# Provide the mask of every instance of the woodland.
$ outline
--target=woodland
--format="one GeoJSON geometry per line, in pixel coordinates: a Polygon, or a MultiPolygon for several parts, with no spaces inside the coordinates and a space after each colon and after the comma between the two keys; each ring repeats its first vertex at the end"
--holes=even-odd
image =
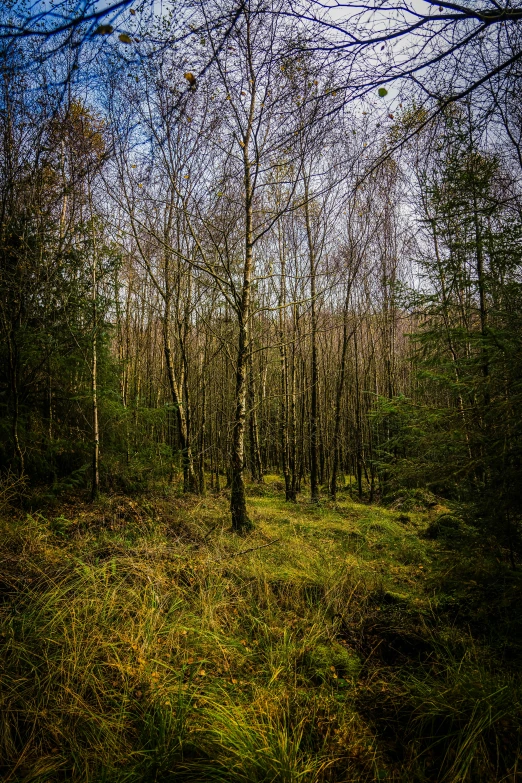
{"type": "Polygon", "coordinates": [[[517,0],[485,0],[348,3],[209,0],[27,3],[8,0],[0,8],[0,775],[13,783],[192,781],[231,783],[515,783],[522,780],[522,74],[522,4],[517,0]]]}

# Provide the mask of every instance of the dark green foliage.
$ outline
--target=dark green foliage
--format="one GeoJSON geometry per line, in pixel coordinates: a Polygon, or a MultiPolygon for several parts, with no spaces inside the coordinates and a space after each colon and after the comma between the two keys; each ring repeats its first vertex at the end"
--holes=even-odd
{"type": "MultiPolygon", "coordinates": [[[[401,488],[427,487],[437,495],[466,504],[466,517],[509,550],[512,559],[521,546],[522,496],[522,288],[520,277],[522,258],[522,223],[513,205],[513,186],[496,157],[479,151],[463,119],[453,118],[438,148],[438,155],[424,174],[420,184],[426,234],[430,252],[424,252],[419,260],[422,288],[412,293],[409,304],[418,312],[419,324],[413,337],[413,360],[418,380],[415,396],[378,400],[374,424],[388,434],[378,459],[389,490],[398,493],[401,488]]],[[[432,532],[445,528],[441,522],[432,532]]]]}

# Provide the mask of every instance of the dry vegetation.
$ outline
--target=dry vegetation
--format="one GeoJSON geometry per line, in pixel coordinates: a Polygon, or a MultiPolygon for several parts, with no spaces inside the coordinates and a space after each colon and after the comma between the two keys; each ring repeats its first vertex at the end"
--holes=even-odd
{"type": "Polygon", "coordinates": [[[1,644],[0,762],[3,781],[245,781],[433,781],[494,783],[519,780],[522,716],[516,610],[522,595],[521,575],[512,571],[469,531],[438,505],[422,511],[418,498],[403,498],[390,509],[358,504],[345,491],[336,505],[286,504],[276,478],[268,476],[264,485],[251,488],[249,503],[256,531],[244,538],[230,534],[225,496],[183,499],[173,487],[134,497],[104,496],[92,505],[77,496],[58,506],[21,511],[4,506],[1,539],[1,644]]]}

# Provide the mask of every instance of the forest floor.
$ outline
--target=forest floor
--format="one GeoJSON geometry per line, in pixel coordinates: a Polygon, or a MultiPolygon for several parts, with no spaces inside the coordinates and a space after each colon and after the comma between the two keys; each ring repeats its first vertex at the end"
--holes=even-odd
{"type": "Polygon", "coordinates": [[[266,477],[264,485],[249,488],[249,508],[256,530],[243,539],[230,533],[225,493],[189,499],[171,487],[131,497],[106,495],[93,504],[75,496],[39,510],[4,510],[0,538],[0,773],[2,781],[107,781],[219,781],[223,783],[409,781],[497,783],[522,780],[522,638],[521,629],[522,575],[475,532],[454,521],[440,505],[423,510],[406,498],[387,508],[357,502],[346,493],[334,504],[286,503],[277,477],[266,477]]]}

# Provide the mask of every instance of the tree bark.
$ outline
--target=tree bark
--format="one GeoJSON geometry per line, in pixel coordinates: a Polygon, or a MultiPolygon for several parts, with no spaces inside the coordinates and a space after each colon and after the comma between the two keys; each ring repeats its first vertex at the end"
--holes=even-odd
{"type": "Polygon", "coordinates": [[[163,324],[163,334],[164,352],[168,378],[172,401],[175,407],[182,455],[185,492],[194,492],[197,488],[197,480],[194,469],[192,451],[188,433],[187,423],[182,395],[182,390],[179,386],[176,378],[169,333],[170,317],[170,298],[167,294],[165,301],[163,324]]]}
{"type": "Polygon", "coordinates": [[[288,406],[289,399],[288,382],[288,368],[287,351],[285,342],[286,338],[286,272],[285,251],[281,248],[281,274],[279,304],[279,342],[280,364],[281,401],[280,408],[280,431],[282,468],[285,485],[285,501],[295,501],[295,492],[292,487],[289,465],[288,406]]]}
{"type": "Polygon", "coordinates": [[[249,353],[248,384],[249,427],[250,463],[250,469],[252,480],[259,483],[263,481],[262,466],[259,442],[259,432],[256,411],[255,386],[252,348],[249,353]]]}
{"type": "Polygon", "coordinates": [[[254,187],[251,170],[252,163],[249,153],[256,101],[256,82],[252,59],[250,32],[250,19],[247,13],[246,23],[247,68],[250,76],[250,101],[246,127],[239,142],[243,153],[243,167],[245,230],[245,252],[241,292],[237,308],[238,325],[239,329],[236,367],[235,390],[235,410],[231,450],[231,495],[230,506],[233,530],[238,533],[243,533],[251,529],[253,525],[247,514],[244,475],[244,442],[246,407],[246,376],[250,347],[249,343],[251,308],[251,288],[253,272],[253,250],[254,240],[253,217],[253,201],[254,187]]]}
{"type": "Polygon", "coordinates": [[[241,299],[238,311],[239,329],[235,384],[235,412],[232,438],[231,459],[231,499],[230,506],[233,531],[241,533],[251,529],[252,524],[248,517],[246,506],[246,495],[244,479],[244,439],[246,408],[246,375],[249,347],[248,343],[249,339],[250,297],[253,263],[252,230],[252,211],[250,177],[250,167],[246,151],[245,154],[246,218],[245,258],[241,299]]]}
{"type": "Polygon", "coordinates": [[[310,268],[311,323],[311,393],[310,416],[310,489],[312,502],[319,502],[318,472],[318,367],[317,334],[316,291],[316,263],[315,252],[310,215],[308,181],[305,177],[305,219],[308,244],[310,268]]]}
{"type": "Polygon", "coordinates": [[[336,392],[333,447],[333,458],[331,479],[330,486],[330,494],[333,501],[336,501],[337,491],[337,478],[339,462],[340,446],[341,418],[341,412],[346,370],[346,358],[349,339],[348,330],[348,310],[349,294],[346,300],[343,316],[343,335],[340,366],[340,372],[336,392]]]}
{"type": "Polygon", "coordinates": [[[91,384],[92,398],[92,416],[93,438],[92,467],[91,497],[94,502],[99,494],[99,429],[98,406],[98,366],[97,343],[98,318],[97,301],[98,290],[97,271],[98,256],[97,251],[97,243],[94,222],[94,214],[90,182],[88,182],[88,193],[92,231],[92,303],[93,323],[92,342],[91,346],[92,352],[91,384]]]}
{"type": "Polygon", "coordinates": [[[99,434],[98,401],[97,342],[97,330],[98,326],[97,309],[97,287],[96,264],[96,252],[93,248],[92,279],[93,330],[92,347],[92,409],[93,431],[92,477],[91,492],[92,501],[96,499],[99,493],[99,434]]]}

